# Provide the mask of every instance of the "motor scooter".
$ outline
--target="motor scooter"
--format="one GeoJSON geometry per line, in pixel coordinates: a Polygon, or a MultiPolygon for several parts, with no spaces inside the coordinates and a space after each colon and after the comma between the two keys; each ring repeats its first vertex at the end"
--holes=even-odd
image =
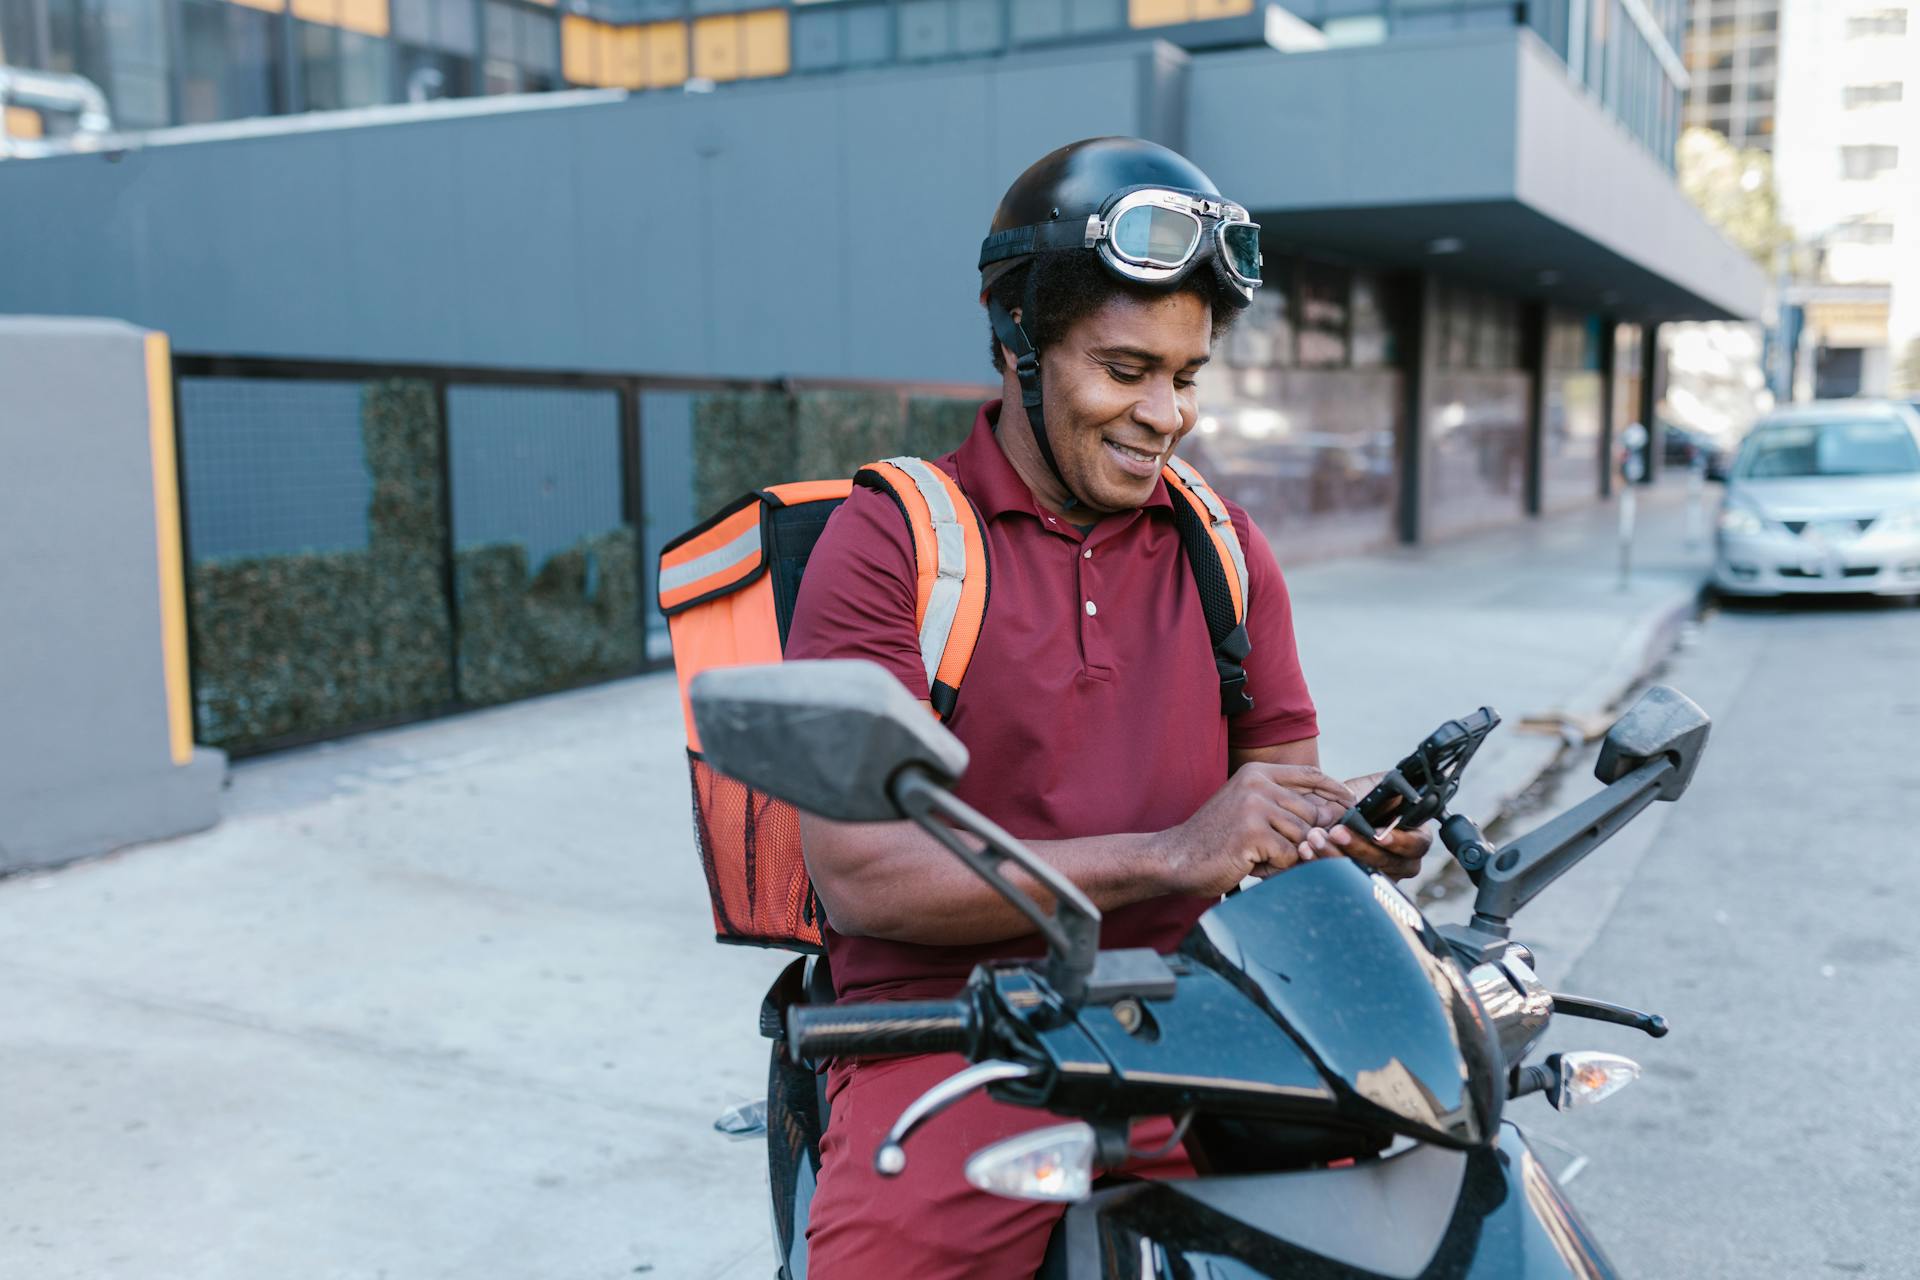
{"type": "Polygon", "coordinates": [[[976,1090],[1057,1120],[972,1154],[963,1176],[988,1194],[1067,1203],[1039,1280],[1189,1280],[1611,1277],[1617,1273],[1505,1108],[1532,1093],[1558,1110],[1601,1101],[1639,1074],[1635,1062],[1604,1052],[1567,1052],[1527,1062],[1554,1015],[1598,1019],[1665,1036],[1659,1016],[1545,988],[1528,947],[1510,937],[1511,916],[1653,802],[1681,797],[1709,738],[1709,716],[1678,691],[1653,686],[1607,732],[1595,772],[1604,789],[1497,849],[1467,816],[1447,810],[1464,768],[1498,719],[1488,708],[1436,730],[1348,815],[1349,822],[1438,822],[1440,840],[1476,885],[1471,921],[1436,928],[1392,882],[1340,857],[1310,861],[1222,899],[1173,953],[1098,949],[1100,912],[1069,880],[950,790],[967,766],[967,750],[887,673],[871,663],[835,660],[713,670],[696,677],[689,693],[708,761],[723,773],[805,810],[841,822],[915,821],[1020,911],[1047,946],[1044,960],[983,964],[953,1000],[836,1005],[823,959],[797,959],[768,992],[760,1027],[772,1040],[767,1139],[779,1278],[805,1280],[807,1218],[825,1125],[824,1064],[835,1057],[961,1052],[971,1064],[906,1107],[872,1157],[882,1177],[905,1169],[912,1135],[976,1090]],[[1127,1159],[1133,1118],[1170,1115],[1200,1176],[1159,1182],[1102,1179],[1127,1159]],[[1003,874],[1010,863],[1047,889],[1050,912],[1003,874]]]}

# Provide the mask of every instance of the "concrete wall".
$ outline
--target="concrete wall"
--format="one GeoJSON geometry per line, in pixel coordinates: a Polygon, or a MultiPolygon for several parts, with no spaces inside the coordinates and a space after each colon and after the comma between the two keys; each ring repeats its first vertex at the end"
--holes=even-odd
{"type": "Polygon", "coordinates": [[[173,482],[170,380],[164,337],[110,320],[0,317],[0,567],[0,872],[56,864],[132,843],[198,830],[214,823],[225,764],[223,753],[191,746],[185,627],[173,482]]]}
{"type": "Polygon", "coordinates": [[[983,381],[990,376],[974,262],[1000,192],[1037,156],[1069,140],[1125,132],[1177,142],[1183,53],[1147,42],[975,62],[740,85],[709,95],[650,95],[506,113],[383,111],[380,124],[304,120],[297,128],[134,150],[117,162],[86,155],[0,166],[0,244],[37,246],[0,271],[0,311],[114,315],[168,329],[177,351],[730,376],[794,375],[983,381]]]}

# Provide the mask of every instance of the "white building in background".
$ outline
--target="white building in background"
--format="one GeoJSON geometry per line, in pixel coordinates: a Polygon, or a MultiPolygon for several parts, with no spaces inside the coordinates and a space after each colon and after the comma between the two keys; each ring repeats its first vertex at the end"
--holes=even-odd
{"type": "Polygon", "coordinates": [[[1900,352],[1920,335],[1920,0],[1783,0],[1774,170],[1782,214],[1816,266],[1814,275],[1790,287],[1788,300],[1805,306],[1797,396],[1882,395],[1894,390],[1900,352]]]}

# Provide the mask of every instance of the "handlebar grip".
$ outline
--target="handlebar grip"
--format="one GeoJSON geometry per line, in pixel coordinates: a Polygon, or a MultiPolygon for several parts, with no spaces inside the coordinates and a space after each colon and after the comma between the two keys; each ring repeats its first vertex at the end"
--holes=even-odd
{"type": "Polygon", "coordinates": [[[878,1057],[941,1052],[967,1052],[973,1045],[979,1021],[973,1001],[964,998],[949,1000],[794,1007],[788,1014],[788,1052],[797,1058],[878,1057]]]}

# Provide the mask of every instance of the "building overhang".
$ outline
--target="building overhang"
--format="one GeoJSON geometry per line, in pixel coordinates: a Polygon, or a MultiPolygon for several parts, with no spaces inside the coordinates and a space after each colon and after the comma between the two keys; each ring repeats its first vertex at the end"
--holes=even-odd
{"type": "Polygon", "coordinates": [[[1706,223],[1659,161],[1599,106],[1530,30],[1519,27],[1290,55],[1259,49],[1197,56],[1190,67],[1188,151],[1227,194],[1254,210],[1276,249],[1338,254],[1367,265],[1424,269],[1479,281],[1571,309],[1610,313],[1624,320],[1756,320],[1767,292],[1765,272],[1706,223]]]}

